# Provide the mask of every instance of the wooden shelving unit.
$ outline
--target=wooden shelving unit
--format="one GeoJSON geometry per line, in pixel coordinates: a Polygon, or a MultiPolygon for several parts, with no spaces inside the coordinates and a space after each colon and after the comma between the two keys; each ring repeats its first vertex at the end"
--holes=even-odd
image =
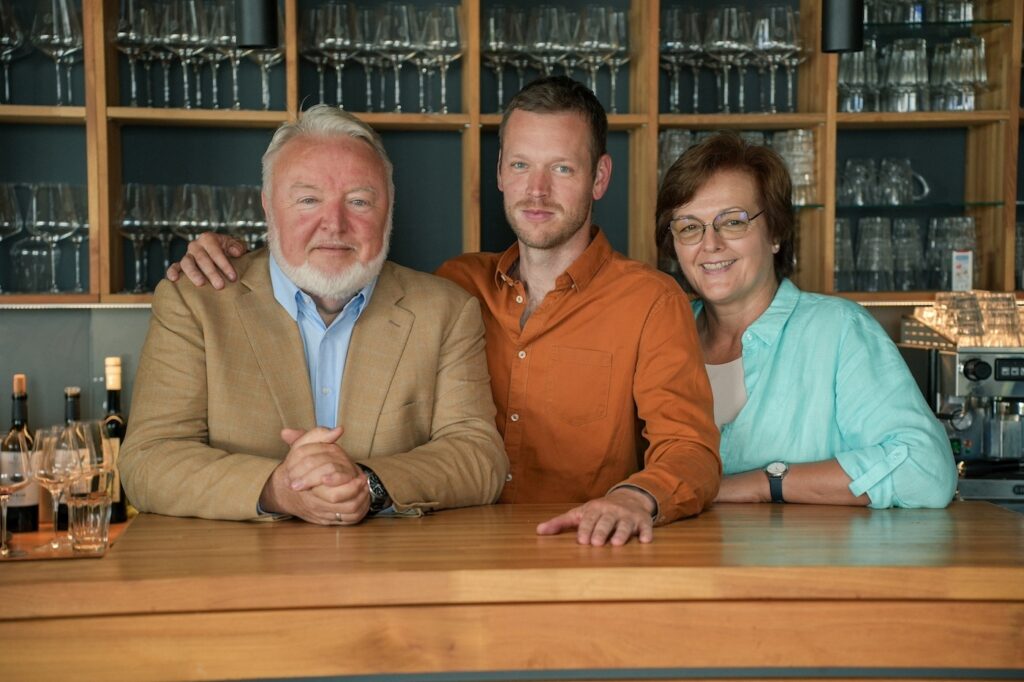
{"type": "MultiPolygon", "coordinates": [[[[854,114],[837,112],[837,57],[813,51],[797,71],[797,112],[772,114],[670,114],[659,111],[659,22],[662,3],[657,0],[630,0],[632,56],[628,66],[629,109],[609,117],[611,130],[628,133],[628,162],[628,255],[653,264],[657,261],[653,224],[657,189],[658,133],[665,128],[762,130],[811,129],[817,134],[817,205],[797,211],[800,231],[797,282],[806,289],[831,292],[832,280],[837,143],[841,130],[931,128],[965,128],[967,137],[964,200],[989,203],[964,208],[978,220],[984,286],[998,290],[1014,289],[1014,231],[1020,126],[1024,113],[1020,105],[1021,46],[1024,6],[1019,0],[992,0],[985,10],[1000,21],[978,22],[971,30],[987,38],[991,88],[979,97],[981,110],[973,112],[868,113],[854,114]]],[[[82,0],[85,37],[84,69],[86,98],[84,107],[0,106],[0,125],[74,125],[85,126],[90,224],[90,293],[85,295],[10,295],[0,298],[0,303],[146,303],[150,296],[123,294],[123,241],[113,225],[122,186],[122,126],[147,126],[270,129],[297,116],[301,100],[297,40],[298,0],[284,0],[286,33],[284,111],[140,108],[120,106],[119,55],[110,39],[120,10],[116,0],[82,0]]],[[[501,115],[481,112],[481,0],[463,0],[467,50],[460,62],[462,99],[456,114],[368,113],[359,116],[383,131],[457,131],[461,150],[461,240],[463,251],[479,250],[481,242],[481,136],[494,134],[501,115]]],[[[820,3],[816,0],[799,0],[805,45],[820,44],[820,3]]],[[[931,298],[934,292],[843,294],[866,303],[918,301],[931,298]]]]}

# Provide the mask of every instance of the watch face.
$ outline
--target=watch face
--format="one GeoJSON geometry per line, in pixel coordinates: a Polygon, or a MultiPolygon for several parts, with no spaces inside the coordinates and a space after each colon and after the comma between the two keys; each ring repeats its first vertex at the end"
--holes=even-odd
{"type": "Polygon", "coordinates": [[[786,473],[787,467],[785,463],[781,462],[773,462],[766,466],[766,472],[770,475],[776,477],[781,477],[786,473]]]}

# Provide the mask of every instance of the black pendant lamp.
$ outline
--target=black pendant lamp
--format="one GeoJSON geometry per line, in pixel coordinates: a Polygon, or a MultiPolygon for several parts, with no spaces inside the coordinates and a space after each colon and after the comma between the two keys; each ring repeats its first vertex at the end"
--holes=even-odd
{"type": "Polygon", "coordinates": [[[849,52],[855,52],[863,50],[863,40],[864,0],[822,0],[822,29],[821,50],[826,53],[849,52]]]}

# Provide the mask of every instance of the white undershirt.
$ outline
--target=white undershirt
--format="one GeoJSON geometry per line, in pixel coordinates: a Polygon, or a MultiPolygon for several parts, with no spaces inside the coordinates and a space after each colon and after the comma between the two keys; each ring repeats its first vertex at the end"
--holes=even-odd
{"type": "Polygon", "coordinates": [[[744,381],[744,374],[742,357],[724,364],[715,365],[705,364],[713,394],[715,423],[720,428],[734,420],[746,403],[747,397],[744,381]]]}

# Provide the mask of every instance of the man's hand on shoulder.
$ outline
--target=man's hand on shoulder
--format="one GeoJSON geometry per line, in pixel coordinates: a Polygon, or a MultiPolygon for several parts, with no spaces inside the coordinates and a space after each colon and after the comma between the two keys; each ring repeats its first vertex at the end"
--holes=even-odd
{"type": "Polygon", "coordinates": [[[653,541],[653,525],[652,514],[655,508],[655,501],[646,493],[630,487],[621,487],[613,490],[603,497],[585,503],[563,514],[538,525],[536,531],[540,535],[552,535],[576,528],[578,543],[600,546],[607,543],[616,546],[624,545],[635,535],[642,544],[653,541]]]}
{"type": "Polygon", "coordinates": [[[207,231],[188,244],[187,252],[179,262],[171,265],[166,272],[166,278],[175,283],[184,273],[198,288],[209,282],[215,289],[223,289],[226,285],[225,278],[234,282],[237,276],[228,256],[236,258],[246,253],[247,248],[244,243],[227,235],[207,231]]]}
{"type": "Polygon", "coordinates": [[[290,447],[290,451],[265,484],[260,499],[260,506],[264,511],[291,514],[309,522],[324,525],[338,524],[347,525],[359,523],[369,511],[370,499],[366,478],[362,471],[336,442],[342,433],[343,428],[327,429],[318,427],[308,431],[286,429],[282,431],[282,438],[290,447]]]}

